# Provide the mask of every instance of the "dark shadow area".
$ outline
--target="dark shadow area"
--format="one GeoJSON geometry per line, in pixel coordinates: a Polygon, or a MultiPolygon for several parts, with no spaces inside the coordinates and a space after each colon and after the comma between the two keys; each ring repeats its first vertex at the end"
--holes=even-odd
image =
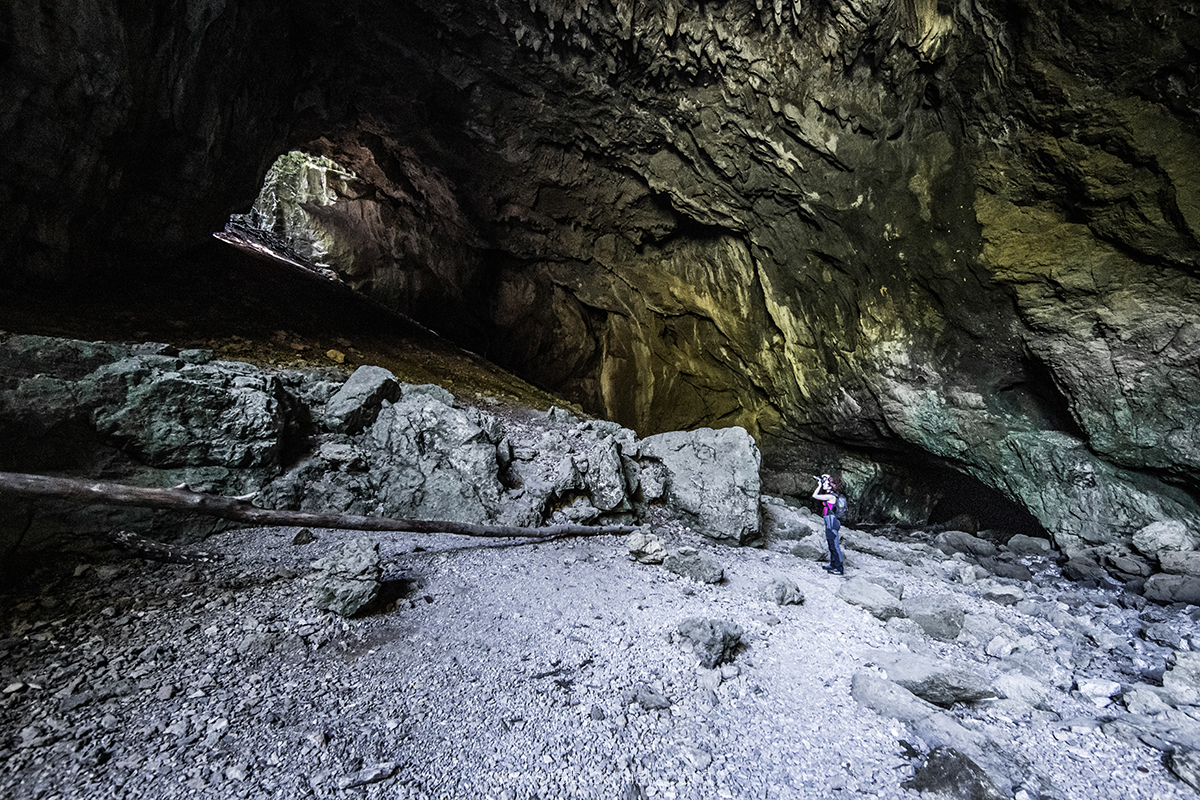
{"type": "Polygon", "coordinates": [[[355,618],[359,618],[387,613],[398,601],[412,599],[418,596],[422,585],[420,579],[400,577],[401,578],[386,578],[380,582],[379,592],[375,599],[355,614],[355,618]]]}
{"type": "Polygon", "coordinates": [[[937,487],[940,497],[930,511],[929,522],[931,526],[942,525],[953,520],[968,518],[974,522],[977,530],[968,532],[975,533],[982,530],[993,530],[996,538],[1005,541],[1017,534],[1047,538],[1047,533],[1038,521],[1029,511],[1010,500],[998,491],[987,486],[974,478],[950,471],[945,471],[938,475],[937,487]]]}
{"type": "Polygon", "coordinates": [[[260,338],[282,328],[304,335],[321,335],[336,332],[341,336],[374,335],[404,336],[431,343],[442,341],[420,325],[365,298],[339,282],[283,262],[230,247],[214,238],[171,263],[146,263],[136,254],[130,254],[125,269],[43,291],[0,288],[0,324],[8,331],[115,341],[158,339],[172,342],[187,339],[239,336],[260,338]]]}

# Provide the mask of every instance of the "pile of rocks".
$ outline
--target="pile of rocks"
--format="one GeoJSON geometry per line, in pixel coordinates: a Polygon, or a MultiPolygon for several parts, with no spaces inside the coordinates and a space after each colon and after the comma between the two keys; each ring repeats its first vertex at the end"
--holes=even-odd
{"type": "MultiPolygon", "coordinates": [[[[0,468],[20,472],[56,472],[166,487],[183,484],[200,491],[251,496],[260,507],[528,526],[552,523],[628,523],[645,518],[652,505],[712,539],[745,545],[759,536],[759,452],[752,438],[741,428],[667,433],[642,439],[615,423],[580,419],[558,408],[542,413],[479,397],[463,403],[440,386],[402,384],[386,369],[364,365],[348,376],[334,369],[272,370],[238,362],[214,361],[210,352],[150,344],[135,346],[4,334],[0,339],[0,468]]],[[[19,538],[26,548],[66,533],[122,527],[138,530],[167,527],[149,512],[124,509],[72,513],[53,508],[17,504],[0,511],[0,547],[7,549],[19,538]]],[[[212,520],[174,519],[171,529],[205,534],[217,527],[212,520]]]]}

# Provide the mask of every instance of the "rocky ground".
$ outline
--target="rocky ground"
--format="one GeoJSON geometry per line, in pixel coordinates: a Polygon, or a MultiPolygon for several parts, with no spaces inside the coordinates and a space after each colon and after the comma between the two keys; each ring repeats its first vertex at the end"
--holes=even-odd
{"type": "Polygon", "coordinates": [[[7,588],[0,598],[0,739],[4,755],[0,794],[15,799],[96,797],[731,798],[918,797],[906,786],[937,736],[966,737],[1015,767],[1021,798],[1185,798],[1196,794],[1167,767],[1165,731],[1194,727],[1195,706],[1134,708],[1136,670],[1160,684],[1168,657],[1198,641],[1189,608],[1123,607],[1112,590],[1086,589],[1061,581],[1052,562],[1026,556],[1035,579],[975,581],[969,557],[946,555],[922,542],[897,543],[847,530],[847,576],[830,576],[812,556],[811,544],[772,538],[763,549],[716,546],[677,525],[656,530],[669,550],[692,545],[724,567],[724,580],[708,585],[632,559],[621,538],[572,539],[538,543],[392,534],[377,537],[385,566],[384,598],[372,612],[349,620],[314,608],[305,579],[311,563],[362,534],[318,530],[302,545],[294,528],[248,529],[213,535],[203,545],[226,556],[212,565],[167,565],[84,546],[7,588]],[[887,672],[884,652],[912,654],[1011,687],[1007,698],[955,704],[915,724],[875,712],[854,698],[887,672]],[[898,612],[888,622],[844,596],[864,578],[908,599],[950,595],[966,612],[961,633],[949,642],[932,638],[898,612]],[[744,632],[734,660],[710,671],[679,641],[678,624],[693,616],[733,622],[744,632]],[[805,602],[781,606],[763,596],[763,588],[778,580],[795,582],[805,602]],[[1122,702],[1088,699],[1086,682],[1115,678],[1124,690],[1122,702]],[[1023,669],[1042,690],[1036,699],[998,679],[1023,669]],[[994,599],[1002,585],[1026,598],[1012,606],[994,599]],[[1129,723],[1159,719],[1158,738],[1129,723]]]}

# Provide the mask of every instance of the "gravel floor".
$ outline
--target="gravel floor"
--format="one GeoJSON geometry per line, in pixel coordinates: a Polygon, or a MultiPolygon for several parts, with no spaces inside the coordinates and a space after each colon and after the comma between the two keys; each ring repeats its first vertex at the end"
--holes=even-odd
{"type": "MultiPolygon", "coordinates": [[[[4,748],[0,795],[7,798],[346,797],[391,798],[731,798],[920,797],[902,786],[915,767],[904,726],[859,706],[850,696],[850,677],[869,665],[869,650],[897,648],[889,627],[833,595],[842,580],[791,554],[785,542],[764,550],[715,548],[678,531],[668,545],[697,545],[726,564],[726,582],[707,586],[628,559],[622,540],[608,538],[529,544],[401,535],[378,535],[387,568],[387,604],[363,618],[346,621],[311,606],[303,578],[309,563],[361,534],[317,530],[315,543],[294,545],[295,528],[228,531],[204,543],[227,557],[216,565],[196,567],[141,562],[110,553],[65,557],[0,597],[0,740],[4,748]],[[696,615],[734,621],[745,629],[744,650],[718,674],[703,669],[670,636],[680,620],[696,615]],[[758,598],[760,588],[778,576],[798,581],[808,600],[802,605],[780,607],[758,598]],[[631,698],[645,686],[669,700],[668,709],[647,710],[631,698]]],[[[1194,797],[1195,792],[1168,774],[1157,751],[1062,722],[1094,713],[1063,694],[1054,721],[1009,720],[972,709],[959,721],[1000,737],[1051,782],[1051,796],[1081,800],[1194,797]]],[[[911,568],[850,551],[850,573],[888,575],[914,593],[944,589],[938,569],[911,568]]],[[[951,643],[937,646],[948,659],[980,659],[951,643]]]]}

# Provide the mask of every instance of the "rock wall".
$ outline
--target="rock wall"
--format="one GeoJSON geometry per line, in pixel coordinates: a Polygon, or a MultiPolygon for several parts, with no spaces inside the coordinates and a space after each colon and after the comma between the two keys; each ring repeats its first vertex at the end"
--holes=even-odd
{"type": "Polygon", "coordinates": [[[133,247],[162,258],[222,227],[227,212],[248,206],[269,162],[294,145],[351,169],[366,186],[322,213],[350,231],[355,267],[342,270],[355,285],[521,374],[645,435],[675,428],[742,425],[760,441],[773,491],[803,492],[805,476],[837,464],[868,517],[918,523],[955,501],[964,474],[1028,514],[1066,550],[1123,563],[1135,532],[1166,518],[1197,532],[1197,345],[1200,341],[1198,83],[1199,12],[1186,1],[1108,2],[1098,9],[1051,1],[824,0],[812,3],[495,0],[486,3],[422,0],[404,6],[361,0],[332,11],[320,4],[156,3],[134,13],[109,4],[8,4],[0,79],[6,107],[3,195],[9,208],[0,237],[17,277],[37,283],[107,268],[133,247]]]}

